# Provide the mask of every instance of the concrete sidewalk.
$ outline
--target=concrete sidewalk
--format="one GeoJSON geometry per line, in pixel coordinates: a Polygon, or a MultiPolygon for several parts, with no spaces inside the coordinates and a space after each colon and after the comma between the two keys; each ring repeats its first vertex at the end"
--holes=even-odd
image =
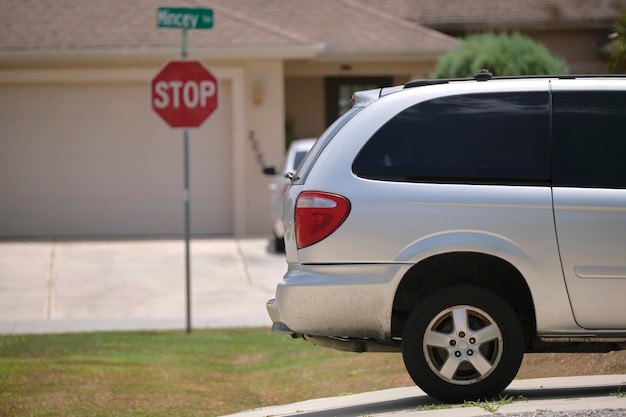
{"type": "MultiPolygon", "coordinates": [[[[592,416],[626,416],[626,397],[618,394],[623,393],[626,382],[626,375],[603,375],[599,376],[565,377],[522,380],[515,380],[502,395],[513,397],[513,403],[497,407],[496,415],[551,416],[571,416],[576,410],[589,410],[577,415],[592,416]]],[[[460,404],[448,409],[416,387],[405,387],[338,397],[317,399],[291,404],[250,410],[230,415],[230,417],[289,417],[352,417],[356,416],[383,417],[399,416],[406,417],[466,417],[489,416],[494,414],[479,404],[464,406],[460,404]]]]}
{"type": "MultiPolygon", "coordinates": [[[[0,242],[0,334],[71,332],[78,331],[180,329],[186,328],[186,310],[184,240],[20,242],[0,242]]],[[[192,328],[252,326],[272,326],[265,307],[266,301],[274,296],[276,284],[280,281],[287,268],[284,254],[269,253],[269,238],[236,239],[228,238],[192,239],[191,244],[191,306],[192,328]]]]}

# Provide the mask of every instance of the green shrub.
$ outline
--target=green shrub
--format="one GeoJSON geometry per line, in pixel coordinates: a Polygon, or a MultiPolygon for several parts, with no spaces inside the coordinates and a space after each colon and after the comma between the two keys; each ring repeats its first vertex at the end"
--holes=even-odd
{"type": "Polygon", "coordinates": [[[609,70],[614,73],[626,71],[626,12],[624,12],[615,24],[614,29],[610,36],[611,40],[611,57],[609,65],[609,70]]]}
{"type": "Polygon", "coordinates": [[[516,33],[512,35],[486,33],[470,35],[457,47],[440,58],[432,78],[443,78],[472,77],[478,69],[485,68],[489,70],[495,75],[536,75],[565,74],[569,72],[567,66],[564,61],[552,55],[546,47],[533,41],[529,38],[516,33]]]}

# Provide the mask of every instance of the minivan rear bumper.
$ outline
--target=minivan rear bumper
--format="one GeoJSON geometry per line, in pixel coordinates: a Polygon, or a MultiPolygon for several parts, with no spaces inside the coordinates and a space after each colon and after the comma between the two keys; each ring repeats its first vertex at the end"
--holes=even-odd
{"type": "Polygon", "coordinates": [[[267,303],[267,309],[273,324],[273,330],[277,332],[314,336],[323,336],[369,338],[380,340],[389,340],[391,331],[391,315],[396,288],[411,264],[358,264],[336,265],[313,265],[291,264],[284,278],[277,286],[276,297],[267,303]]]}

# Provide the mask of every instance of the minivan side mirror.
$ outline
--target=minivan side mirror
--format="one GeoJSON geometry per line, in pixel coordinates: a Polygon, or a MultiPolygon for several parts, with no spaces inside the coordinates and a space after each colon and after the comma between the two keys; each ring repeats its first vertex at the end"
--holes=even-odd
{"type": "Polygon", "coordinates": [[[264,166],[262,172],[266,175],[276,175],[276,170],[274,166],[264,166]]]}

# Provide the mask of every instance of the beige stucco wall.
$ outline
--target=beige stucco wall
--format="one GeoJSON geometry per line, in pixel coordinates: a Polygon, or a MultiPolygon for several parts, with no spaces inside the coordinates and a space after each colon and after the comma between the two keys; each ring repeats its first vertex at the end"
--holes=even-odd
{"type": "Polygon", "coordinates": [[[565,60],[569,67],[570,73],[575,74],[601,74],[608,73],[608,64],[606,57],[602,57],[598,52],[595,45],[607,41],[607,35],[606,31],[600,30],[562,30],[560,31],[530,31],[523,33],[536,41],[544,45],[555,55],[565,60]]]}
{"type": "Polygon", "coordinates": [[[281,164],[284,157],[284,145],[285,130],[283,68],[281,60],[263,60],[245,61],[243,65],[245,76],[244,101],[246,105],[246,142],[240,151],[242,154],[240,170],[245,173],[245,194],[241,196],[243,204],[246,210],[246,235],[271,234],[270,193],[268,186],[272,178],[262,174],[262,169],[253,150],[248,136],[252,130],[255,138],[258,142],[258,148],[266,164],[281,164]],[[255,102],[255,95],[261,98],[261,102],[255,102]]]}
{"type": "Polygon", "coordinates": [[[294,77],[287,77],[285,81],[286,101],[286,118],[291,130],[292,139],[306,138],[311,137],[317,137],[322,133],[325,128],[325,116],[324,79],[320,76],[296,76],[294,77]]]}

